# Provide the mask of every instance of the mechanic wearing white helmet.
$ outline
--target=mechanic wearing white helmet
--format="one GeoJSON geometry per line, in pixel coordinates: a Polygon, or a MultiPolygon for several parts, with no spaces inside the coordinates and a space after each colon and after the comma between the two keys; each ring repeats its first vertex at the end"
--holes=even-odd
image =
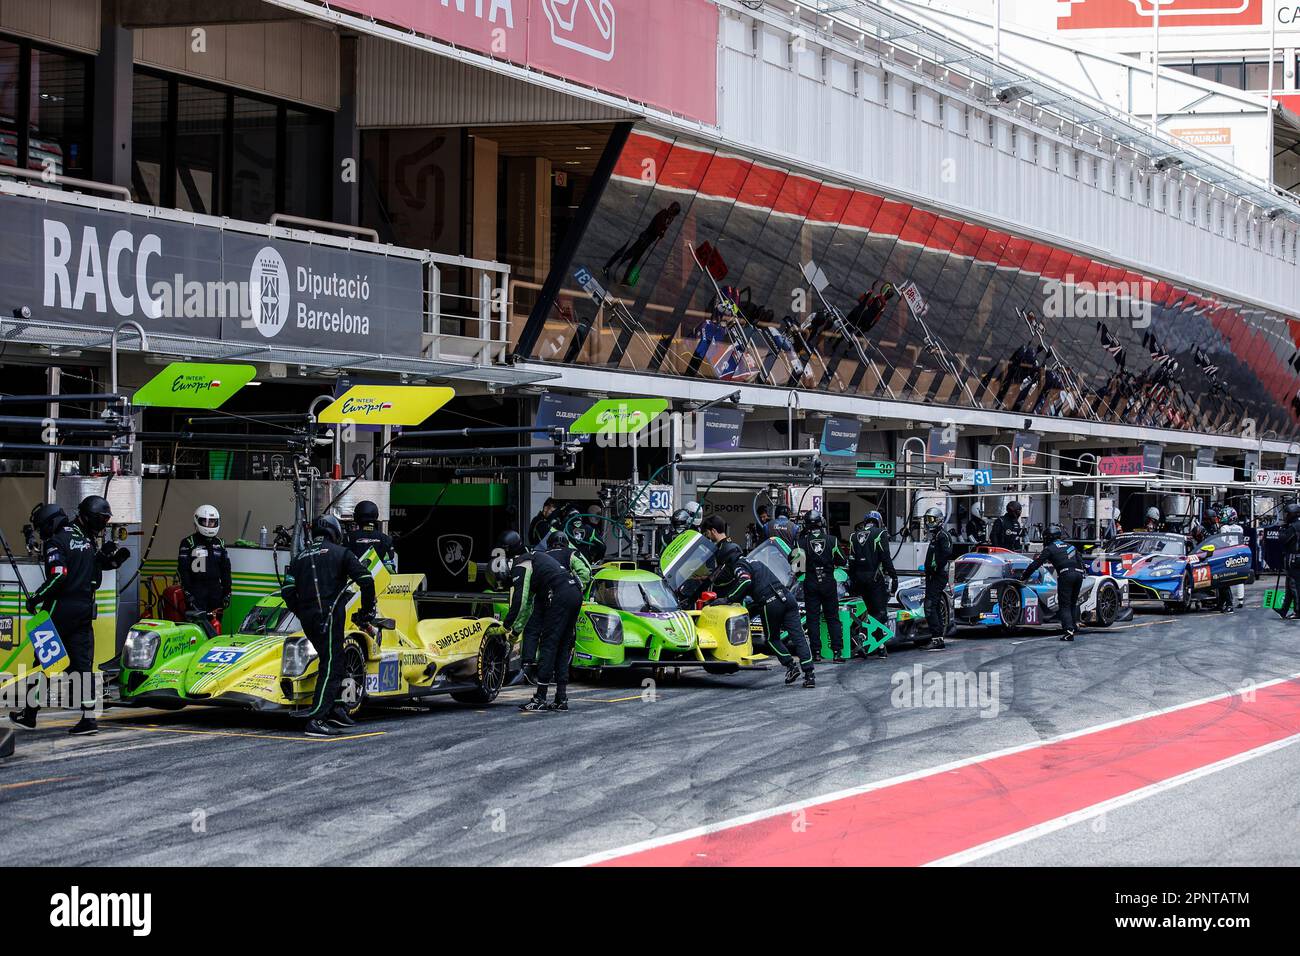
{"type": "MultiPolygon", "coordinates": [[[[1244,608],[1245,590],[1245,584],[1241,583],[1220,589],[1220,611],[1229,612],[1235,608],[1244,608]]],[[[1238,512],[1232,506],[1225,506],[1219,511],[1220,526],[1217,533],[1224,534],[1240,534],[1245,541],[1245,529],[1239,522],[1238,512]]]]}
{"type": "Polygon", "coordinates": [[[214,506],[204,504],[195,510],[193,520],[195,531],[180,542],[177,565],[179,581],[184,594],[187,610],[204,612],[217,617],[229,606],[232,588],[231,565],[228,550],[218,535],[220,528],[220,514],[214,506]]]}

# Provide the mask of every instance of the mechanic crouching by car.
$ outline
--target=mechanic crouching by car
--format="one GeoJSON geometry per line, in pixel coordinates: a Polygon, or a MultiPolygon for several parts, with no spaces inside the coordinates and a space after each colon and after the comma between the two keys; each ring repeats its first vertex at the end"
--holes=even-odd
{"type": "Polygon", "coordinates": [[[508,563],[511,586],[509,607],[503,623],[507,630],[517,634],[525,631],[534,614],[541,613],[541,629],[537,654],[536,689],[533,697],[519,708],[525,712],[567,712],[567,688],[570,661],[576,640],[576,625],[583,595],[581,584],[568,565],[563,565],[547,551],[527,551],[522,538],[516,531],[506,531],[498,543],[499,555],[508,563]],[[548,703],[549,688],[553,682],[556,688],[554,703],[548,703]]]}
{"type": "Polygon", "coordinates": [[[389,573],[397,573],[396,555],[391,537],[380,529],[380,513],[376,502],[364,500],[356,504],[353,516],[353,526],[347,534],[346,545],[358,558],[362,558],[372,547],[389,573]]]}
{"type": "Polygon", "coordinates": [[[354,723],[349,714],[349,702],[342,699],[343,671],[342,653],[345,636],[348,584],[357,583],[361,592],[361,606],[353,620],[364,626],[375,619],[377,607],[374,579],[366,567],[343,543],[344,533],[338,517],[323,514],[314,520],[311,527],[313,540],[290,562],[285,574],[282,595],[289,610],[297,616],[318,657],[316,682],[312,706],[306,715],[305,735],[312,737],[336,737],[354,723]]]}
{"type": "Polygon", "coordinates": [[[804,688],[815,688],[814,662],[800,619],[798,602],[762,562],[747,562],[738,544],[728,541],[719,546],[716,558],[718,566],[714,579],[717,596],[708,606],[746,604],[761,616],[767,643],[779,660],[786,668],[785,684],[790,685],[802,675],[804,688]],[[782,633],[788,636],[789,646],[782,639],[782,633]]]}
{"type": "Polygon", "coordinates": [[[814,661],[821,657],[821,623],[824,615],[826,622],[832,662],[843,663],[843,629],[840,615],[838,585],[835,575],[836,568],[845,566],[846,561],[839,547],[839,542],[830,536],[826,530],[824,517],[820,511],[811,511],[805,517],[802,531],[797,540],[797,550],[794,554],[796,568],[802,558],[806,635],[814,661]]]}
{"type": "Polygon", "coordinates": [[[929,536],[928,546],[924,560],[925,594],[924,609],[931,640],[929,646],[931,650],[942,650],[947,646],[944,639],[946,614],[941,614],[941,609],[945,609],[949,582],[949,566],[953,557],[953,547],[951,537],[944,527],[944,514],[941,508],[931,507],[923,515],[923,525],[929,536]]]}
{"type": "Polygon", "coordinates": [[[214,506],[203,505],[195,510],[193,518],[195,532],[182,540],[178,550],[177,571],[187,610],[204,614],[203,618],[198,622],[210,636],[216,636],[216,631],[212,624],[230,604],[232,589],[231,561],[225,544],[218,536],[220,528],[220,514],[214,506]]]}
{"type": "Polygon", "coordinates": [[[1021,580],[1026,581],[1046,563],[1050,563],[1056,572],[1058,581],[1059,616],[1063,631],[1060,641],[1071,642],[1075,640],[1079,618],[1079,597],[1081,586],[1086,574],[1082,557],[1074,546],[1065,542],[1062,527],[1052,523],[1045,534],[1045,543],[1042,551],[1021,574],[1021,580]]]}
{"type": "MultiPolygon", "coordinates": [[[[93,622],[96,616],[96,594],[102,582],[102,571],[120,568],[129,557],[129,552],[107,538],[97,547],[96,538],[105,531],[112,515],[108,501],[101,496],[89,496],[80,503],[76,520],[70,521],[60,506],[51,504],[37,505],[29,519],[42,538],[42,554],[46,577],[44,583],[26,600],[27,613],[34,614],[39,609],[47,612],[66,650],[69,660],[67,671],[79,683],[81,718],[69,731],[76,736],[96,734],[99,729],[93,713],[98,702],[94,681],[94,645],[93,622]]],[[[30,705],[8,715],[12,723],[23,729],[34,730],[39,706],[30,705]]]]}

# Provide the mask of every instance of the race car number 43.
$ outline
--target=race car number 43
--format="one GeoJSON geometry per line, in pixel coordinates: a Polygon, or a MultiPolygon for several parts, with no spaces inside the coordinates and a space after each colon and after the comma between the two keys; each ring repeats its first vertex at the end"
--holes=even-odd
{"type": "Polygon", "coordinates": [[[245,653],[242,648],[214,648],[208,651],[201,659],[201,663],[224,664],[234,663],[245,653]]]}

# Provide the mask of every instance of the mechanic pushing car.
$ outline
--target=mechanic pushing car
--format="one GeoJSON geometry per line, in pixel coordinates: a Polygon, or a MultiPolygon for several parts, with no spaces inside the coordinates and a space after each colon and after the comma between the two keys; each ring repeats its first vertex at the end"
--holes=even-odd
{"type": "MultiPolygon", "coordinates": [[[[53,504],[38,504],[29,518],[42,538],[42,551],[46,580],[26,601],[27,612],[34,615],[38,608],[48,613],[68,653],[69,661],[68,671],[80,685],[81,718],[69,731],[76,736],[96,734],[99,728],[93,715],[97,702],[94,687],[94,646],[93,623],[96,616],[96,593],[102,582],[102,571],[119,569],[129,557],[128,549],[117,547],[109,537],[97,548],[95,541],[105,530],[113,514],[108,501],[100,496],[89,496],[80,503],[76,520],[71,522],[61,507],[53,504]]],[[[10,713],[9,718],[15,725],[28,730],[35,729],[38,706],[27,705],[22,711],[10,713]]]]}
{"type": "Polygon", "coordinates": [[[509,608],[503,623],[507,630],[517,633],[525,631],[530,620],[540,610],[541,620],[534,696],[519,708],[523,712],[568,711],[567,696],[569,665],[576,639],[576,624],[583,597],[583,589],[574,573],[546,551],[527,551],[522,538],[516,531],[506,531],[498,543],[499,556],[508,563],[511,583],[509,608]],[[556,688],[554,703],[548,703],[549,688],[553,682],[556,688]]]}
{"type": "Polygon", "coordinates": [[[953,555],[952,539],[944,526],[944,513],[939,507],[930,507],[923,515],[923,526],[929,536],[929,543],[924,560],[925,594],[924,608],[931,639],[929,650],[942,650],[946,647],[942,621],[946,619],[944,612],[946,608],[946,593],[948,588],[949,568],[953,555]]]}
{"type": "Polygon", "coordinates": [[[232,577],[230,556],[223,541],[218,536],[220,528],[220,513],[214,506],[204,504],[195,510],[193,520],[195,531],[181,541],[178,551],[177,565],[178,579],[184,595],[186,609],[207,615],[200,623],[211,637],[216,633],[211,623],[211,618],[219,618],[223,610],[229,606],[232,590],[232,577]]]}
{"type": "Polygon", "coordinates": [[[375,502],[368,500],[362,500],[355,506],[353,516],[353,527],[347,532],[346,545],[357,558],[362,558],[372,547],[380,560],[390,573],[396,573],[397,569],[396,554],[391,536],[381,530],[379,508],[375,502]]]}
{"type": "Polygon", "coordinates": [[[871,511],[851,536],[848,562],[850,592],[865,602],[869,615],[874,621],[884,624],[888,623],[888,605],[890,596],[898,590],[898,576],[891,557],[888,535],[883,526],[883,518],[879,511],[871,511]]]}
{"type": "Polygon", "coordinates": [[[306,735],[312,737],[336,737],[354,723],[341,696],[344,673],[341,659],[345,634],[347,601],[344,597],[350,583],[358,584],[361,592],[361,607],[353,619],[364,626],[375,618],[377,609],[375,584],[370,571],[343,543],[344,533],[338,517],[322,514],[313,521],[311,529],[313,539],[290,563],[285,573],[282,594],[285,604],[303,626],[304,633],[317,652],[318,670],[312,706],[307,713],[306,735]]]}
{"type": "Polygon", "coordinates": [[[1024,549],[1024,531],[1020,523],[1022,508],[1021,501],[1013,499],[1006,504],[1005,513],[994,520],[989,535],[989,542],[991,546],[1019,552],[1024,549]]]}
{"type": "Polygon", "coordinates": [[[1080,589],[1085,577],[1084,563],[1077,549],[1063,540],[1064,532],[1058,524],[1052,524],[1046,531],[1044,549],[1020,575],[1021,581],[1027,581],[1044,563],[1050,563],[1057,573],[1059,610],[1060,620],[1063,630],[1060,640],[1070,642],[1075,640],[1079,618],[1079,601],[1080,589]]]}
{"type": "Polygon", "coordinates": [[[748,601],[751,611],[756,609],[761,616],[768,645],[786,668],[785,684],[789,685],[803,676],[803,688],[815,688],[814,662],[800,619],[798,602],[763,563],[746,561],[738,544],[727,541],[719,546],[717,553],[718,567],[714,579],[718,595],[708,606],[744,604],[748,601]],[[789,644],[782,640],[781,634],[787,635],[789,644]]]}
{"type": "Polygon", "coordinates": [[[797,565],[801,555],[804,574],[803,582],[806,635],[814,659],[820,658],[821,624],[824,615],[826,621],[832,661],[842,664],[843,630],[840,614],[838,584],[834,571],[847,563],[837,541],[826,530],[824,517],[819,510],[809,511],[804,519],[802,532],[797,540],[797,549],[792,556],[797,565]]]}
{"type": "Polygon", "coordinates": [[[1280,539],[1283,567],[1287,580],[1286,593],[1283,604],[1278,613],[1284,620],[1293,609],[1300,618],[1300,503],[1292,502],[1286,506],[1283,512],[1283,528],[1280,539]]]}

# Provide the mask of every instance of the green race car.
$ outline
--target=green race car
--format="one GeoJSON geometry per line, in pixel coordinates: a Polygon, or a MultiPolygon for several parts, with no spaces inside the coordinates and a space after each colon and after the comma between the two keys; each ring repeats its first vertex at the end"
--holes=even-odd
{"type": "Polygon", "coordinates": [[[738,606],[693,607],[707,573],[712,546],[696,532],[687,532],[673,541],[661,557],[662,574],[617,561],[603,565],[593,574],[578,620],[573,666],[578,672],[622,668],[699,667],[712,674],[731,674],[743,669],[761,667],[765,657],[754,653],[748,609],[738,606]],[[695,582],[696,588],[683,587],[695,582]]]}

